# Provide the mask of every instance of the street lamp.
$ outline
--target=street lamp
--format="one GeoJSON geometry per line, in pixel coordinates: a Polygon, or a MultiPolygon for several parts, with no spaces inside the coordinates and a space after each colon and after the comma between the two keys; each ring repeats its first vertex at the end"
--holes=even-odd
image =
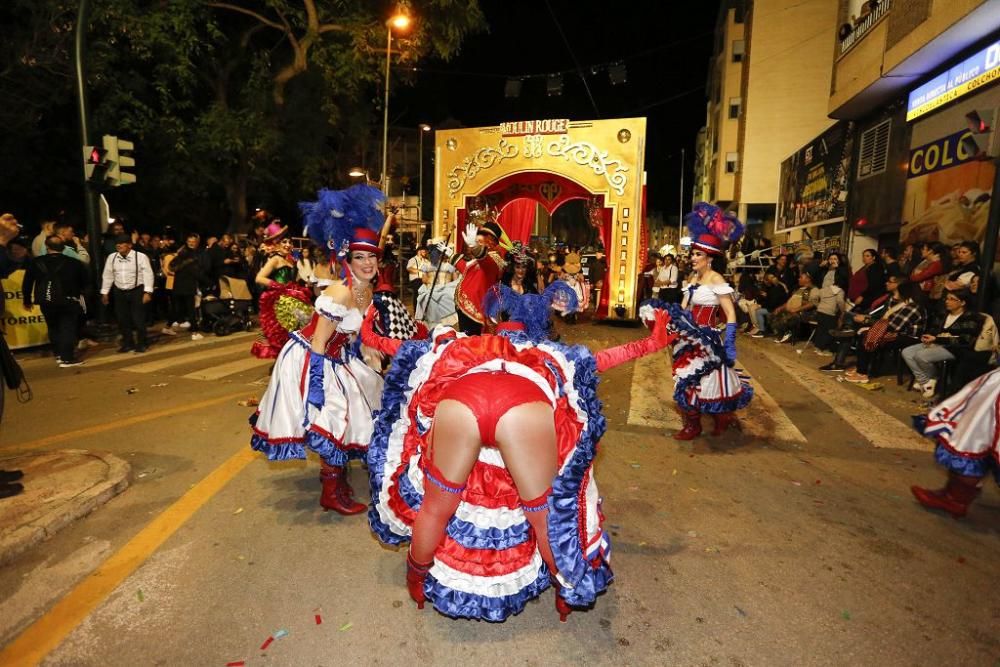
{"type": "Polygon", "coordinates": [[[392,29],[405,30],[410,25],[410,18],[403,14],[398,14],[386,21],[387,33],[387,41],[385,75],[384,112],[381,183],[384,195],[389,196],[387,163],[388,151],[389,94],[392,29]]]}
{"type": "Polygon", "coordinates": [[[420,131],[419,135],[418,164],[418,188],[418,214],[419,218],[423,223],[422,195],[424,187],[422,178],[424,153],[423,148],[423,141],[424,133],[430,132],[431,128],[428,124],[422,124],[418,127],[420,131]]]}
{"type": "Polygon", "coordinates": [[[367,177],[367,172],[361,167],[352,167],[348,174],[351,178],[359,178],[364,176],[367,177]]]}

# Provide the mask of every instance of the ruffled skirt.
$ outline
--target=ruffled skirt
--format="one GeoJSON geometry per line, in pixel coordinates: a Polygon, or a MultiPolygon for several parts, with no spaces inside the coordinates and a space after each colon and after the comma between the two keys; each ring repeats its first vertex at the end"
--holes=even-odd
{"type": "MultiPolygon", "coordinates": [[[[606,427],[596,395],[596,366],[588,350],[548,344],[536,347],[514,337],[513,342],[495,335],[460,339],[435,347],[428,341],[405,343],[396,355],[386,381],[382,410],[378,417],[368,459],[373,503],[368,513],[372,529],[384,544],[408,543],[426,484],[422,460],[436,405],[447,383],[473,369],[494,370],[514,368],[557,396],[555,418],[560,465],[549,501],[549,539],[564,587],[561,594],[571,605],[588,606],[611,583],[610,542],[602,527],[601,501],[592,468],[598,442],[606,427]]],[[[515,486],[496,448],[483,447],[462,493],[459,507],[447,526],[445,540],[437,551],[425,585],[425,595],[438,611],[450,616],[499,621],[519,612],[551,584],[549,573],[539,554],[515,486]]]]}
{"type": "Polygon", "coordinates": [[[259,318],[261,329],[262,340],[257,340],[252,344],[251,353],[259,358],[276,358],[288,340],[290,332],[305,326],[313,316],[312,294],[309,289],[290,282],[280,288],[268,289],[261,295],[259,303],[259,318]]]}
{"type": "Polygon", "coordinates": [[[270,460],[302,459],[306,457],[305,446],[315,451],[330,465],[344,465],[350,458],[363,458],[372,437],[374,413],[381,404],[382,378],[358,358],[351,356],[346,359],[324,356],[324,406],[318,409],[307,403],[310,344],[299,332],[293,332],[278,357],[269,384],[251,421],[253,432],[251,447],[266,454],[270,460]]]}
{"type": "Polygon", "coordinates": [[[991,470],[1000,484],[1000,416],[1000,368],[976,379],[968,384],[955,394],[933,408],[927,416],[915,419],[916,430],[936,441],[935,460],[950,471],[966,476],[985,477],[991,470]]]}

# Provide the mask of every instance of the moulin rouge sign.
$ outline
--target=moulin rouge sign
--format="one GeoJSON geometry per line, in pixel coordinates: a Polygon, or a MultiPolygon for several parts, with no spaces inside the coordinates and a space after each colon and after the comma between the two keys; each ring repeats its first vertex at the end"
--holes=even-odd
{"type": "Polygon", "coordinates": [[[532,120],[501,123],[500,127],[501,135],[505,137],[512,137],[532,135],[547,135],[566,134],[569,122],[568,119],[546,119],[542,120],[532,120]]]}

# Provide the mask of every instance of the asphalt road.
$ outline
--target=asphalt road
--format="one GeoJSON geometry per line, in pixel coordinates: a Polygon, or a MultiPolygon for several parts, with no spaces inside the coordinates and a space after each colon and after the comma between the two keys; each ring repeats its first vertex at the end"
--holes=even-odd
{"type": "MultiPolygon", "coordinates": [[[[49,358],[25,361],[36,399],[22,406],[8,400],[0,452],[65,448],[107,450],[131,462],[136,477],[129,490],[0,570],[0,663],[31,661],[10,653],[28,638],[44,665],[328,665],[461,664],[728,665],[996,665],[1000,663],[1000,604],[990,590],[1000,576],[1000,495],[991,484],[963,522],[920,508],[907,491],[911,483],[938,485],[945,476],[932,462],[931,446],[910,433],[905,422],[919,408],[914,397],[893,385],[871,392],[838,382],[814,369],[827,360],[764,340],[739,339],[741,361],[759,391],[742,431],[682,444],[666,436],[678,422],[672,408],[669,362],[663,354],[611,370],[600,381],[608,424],[596,470],[612,535],[615,582],[594,608],[558,622],[550,592],[504,624],[453,620],[411,603],[404,588],[404,553],[383,549],[370,534],[364,516],[342,517],[319,509],[318,461],[272,464],[248,452],[247,408],[237,401],[262,394],[269,364],[248,362],[249,337],[174,341],[142,358],[103,352],[89,366],[59,370],[49,358]]],[[[584,323],[562,329],[565,340],[597,348],[639,337],[642,330],[584,323]]],[[[364,470],[354,466],[351,478],[363,499],[368,495],[364,470]]]]}

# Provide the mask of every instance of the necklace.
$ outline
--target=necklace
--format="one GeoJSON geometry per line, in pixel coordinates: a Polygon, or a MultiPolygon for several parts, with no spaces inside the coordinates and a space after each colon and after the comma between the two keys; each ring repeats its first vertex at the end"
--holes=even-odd
{"type": "Polygon", "coordinates": [[[351,291],[356,305],[359,310],[364,310],[369,302],[366,286],[360,286],[352,285],[351,291]]]}

